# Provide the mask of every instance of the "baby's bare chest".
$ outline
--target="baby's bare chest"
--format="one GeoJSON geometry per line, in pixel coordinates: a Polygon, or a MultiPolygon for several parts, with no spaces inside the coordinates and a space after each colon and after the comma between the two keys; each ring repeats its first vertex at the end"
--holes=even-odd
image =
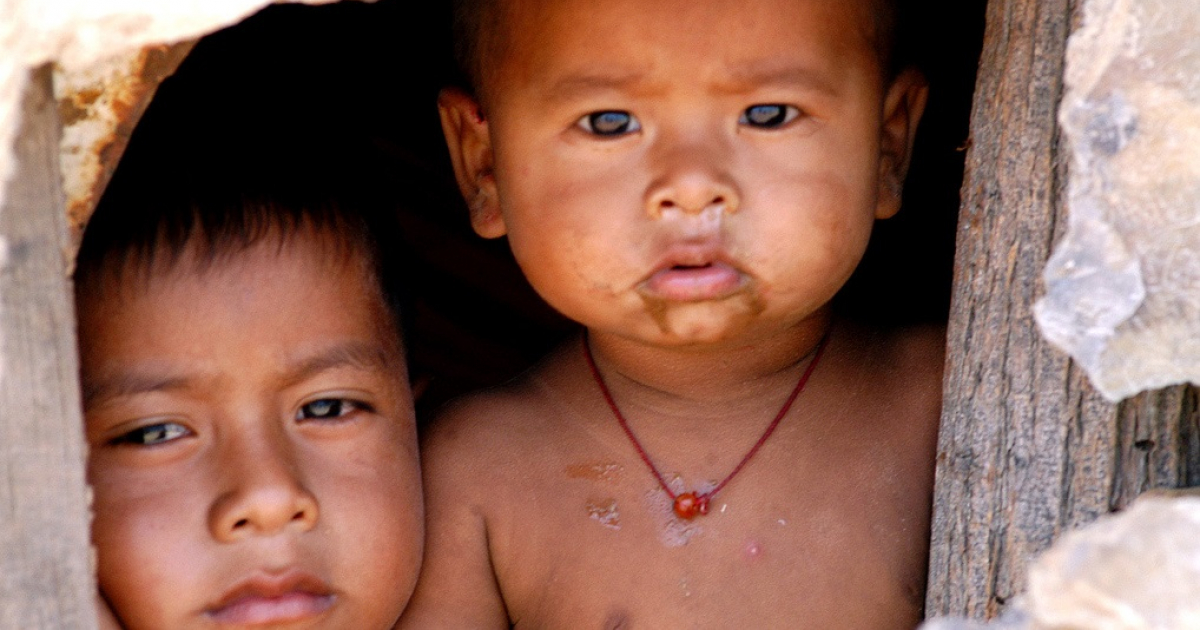
{"type": "MultiPolygon", "coordinates": [[[[555,474],[531,474],[522,506],[513,506],[488,524],[494,564],[510,615],[518,628],[815,628],[830,629],[912,628],[918,621],[928,532],[924,517],[912,514],[908,496],[918,488],[896,488],[876,468],[819,472],[777,455],[765,457],[755,470],[714,495],[708,514],[685,520],[672,513],[670,497],[637,458],[568,458],[554,462],[555,474]]],[[[666,482],[677,492],[688,489],[684,482],[669,474],[666,482]]]]}

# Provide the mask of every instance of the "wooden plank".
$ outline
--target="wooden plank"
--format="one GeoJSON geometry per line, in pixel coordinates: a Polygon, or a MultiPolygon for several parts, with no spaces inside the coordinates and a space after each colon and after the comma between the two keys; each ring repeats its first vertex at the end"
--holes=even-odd
{"type": "Polygon", "coordinates": [[[94,627],[94,583],[88,534],[89,516],[72,300],[66,270],[66,214],[58,167],[59,125],[48,66],[33,73],[23,100],[21,124],[15,146],[16,166],[0,216],[0,361],[0,628],[64,628],[88,630],[94,627]]]}
{"type": "Polygon", "coordinates": [[[1196,390],[1179,387],[1142,395],[1116,406],[1103,402],[1065,355],[1050,347],[1037,332],[1030,313],[1056,231],[1064,223],[1063,189],[1066,173],[1055,115],[1062,89],[1065,42],[1077,8],[1072,0],[991,0],[977,87],[958,234],[942,426],[939,443],[926,614],[992,618],[1022,589],[1027,563],[1060,533],[1120,507],[1148,488],[1188,485],[1200,480],[1196,390]]]}

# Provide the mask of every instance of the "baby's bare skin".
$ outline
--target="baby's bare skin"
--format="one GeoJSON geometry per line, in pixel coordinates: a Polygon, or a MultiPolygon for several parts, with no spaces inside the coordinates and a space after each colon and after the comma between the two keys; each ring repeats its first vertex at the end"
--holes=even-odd
{"type": "MultiPolygon", "coordinates": [[[[799,400],[751,463],[713,498],[710,514],[685,522],[672,514],[670,502],[612,416],[588,370],[578,340],[567,343],[526,378],[512,386],[465,400],[439,419],[425,444],[424,460],[431,530],[424,573],[404,627],[515,628],[808,628],[858,630],[912,628],[920,619],[925,577],[929,514],[944,339],[940,330],[927,329],[885,334],[835,324],[826,353],[799,400]]],[[[654,389],[621,377],[615,364],[598,355],[597,361],[631,426],[664,475],[688,490],[723,479],[761,434],[806,364],[795,364],[774,376],[748,380],[734,370],[697,368],[687,373],[658,372],[654,389]],[[688,392],[682,397],[661,392],[664,385],[688,392]]]]}

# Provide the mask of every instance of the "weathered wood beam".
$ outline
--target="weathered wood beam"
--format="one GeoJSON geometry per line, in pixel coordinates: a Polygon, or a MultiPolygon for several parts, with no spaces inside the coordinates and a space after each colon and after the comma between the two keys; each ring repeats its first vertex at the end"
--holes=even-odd
{"type": "Polygon", "coordinates": [[[49,66],[34,71],[23,98],[20,127],[15,145],[16,167],[0,212],[0,628],[88,630],[94,628],[94,582],[88,533],[89,501],[84,472],[85,455],[78,384],[74,313],[67,275],[67,219],[58,166],[59,126],[49,66]]]}
{"type": "Polygon", "coordinates": [[[1027,563],[1062,531],[1090,522],[1105,512],[1122,507],[1145,489],[1195,484],[1200,478],[1200,449],[1196,390],[1180,387],[1144,394],[1116,406],[1105,403],[1063,353],[1051,348],[1038,334],[1030,313],[1051,246],[1065,216],[1063,186],[1067,172],[1055,113],[1061,96],[1065,45],[1076,10],[1074,0],[992,0],[988,5],[987,25],[976,93],[959,226],[946,381],[934,502],[927,614],[994,618],[1022,588],[1027,563]]]}

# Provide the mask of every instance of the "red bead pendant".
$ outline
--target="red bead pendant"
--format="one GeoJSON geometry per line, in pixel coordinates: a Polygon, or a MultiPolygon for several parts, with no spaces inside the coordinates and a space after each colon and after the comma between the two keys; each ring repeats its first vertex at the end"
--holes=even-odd
{"type": "Polygon", "coordinates": [[[680,494],[675,497],[673,509],[676,515],[682,519],[689,520],[698,515],[706,515],[709,510],[709,497],[705,495],[697,495],[694,491],[680,494]]]}

